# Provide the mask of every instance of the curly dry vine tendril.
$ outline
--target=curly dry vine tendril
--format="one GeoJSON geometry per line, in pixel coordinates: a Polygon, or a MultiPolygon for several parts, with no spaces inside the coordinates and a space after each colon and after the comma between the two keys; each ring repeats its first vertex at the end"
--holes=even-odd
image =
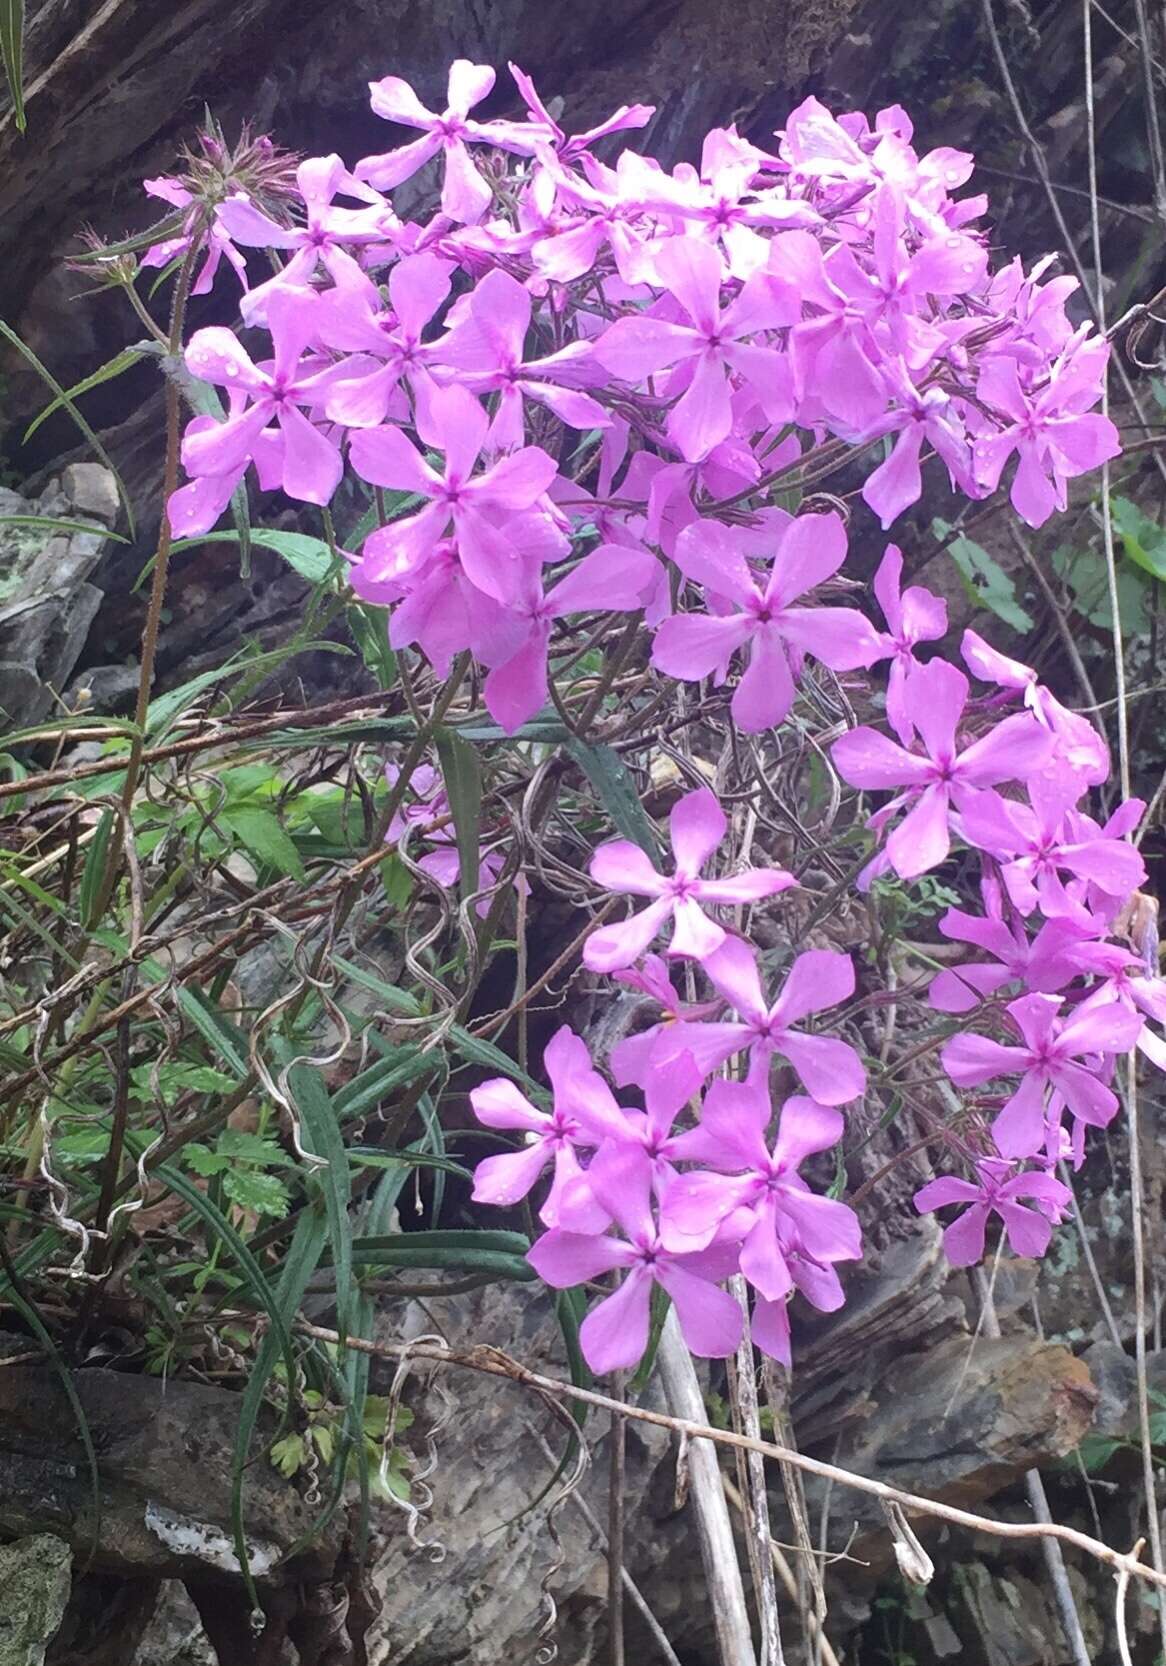
{"type": "MultiPolygon", "coordinates": [[[[447,1553],[445,1545],[437,1538],[425,1539],[420,1536],[424,1510],[431,1506],[433,1495],[431,1489],[423,1484],[421,1506],[408,1497],[400,1497],[391,1486],[390,1463],[395,1444],[396,1423],[405,1384],[415,1363],[414,1350],[423,1346],[438,1350],[439,1356],[447,1347],[445,1339],[431,1332],[418,1337],[403,1345],[388,1397],[379,1471],[384,1496],[407,1516],[407,1539],[415,1549],[425,1553],[432,1564],[437,1565],[444,1561],[447,1553]]],[[[421,1481],[435,1470],[437,1459],[433,1437],[448,1424],[451,1413],[447,1405],[443,1404],[443,1411],[430,1435],[430,1464],[415,1478],[421,1481]]]]}
{"type": "Polygon", "coordinates": [[[296,1155],[309,1169],[318,1170],[327,1166],[326,1159],[304,1149],[300,1121],[288,1083],[291,1070],[303,1064],[320,1070],[339,1061],[351,1044],[351,1029],[343,1012],[330,996],[336,978],[322,978],[305,964],[307,949],[304,935],[295,933],[279,917],[263,913],[275,932],[292,943],[292,961],[298,980],[285,995],[270,1003],[256,1020],[249,1039],[249,1057],[252,1067],[266,1091],[288,1116],[296,1155]],[[264,1030],[287,1008],[298,1004],[309,989],[318,994],[339,1038],[337,1044],[322,1054],[298,1054],[280,1070],[277,1078],[273,1078],[261,1054],[260,1043],[264,1030]]]}

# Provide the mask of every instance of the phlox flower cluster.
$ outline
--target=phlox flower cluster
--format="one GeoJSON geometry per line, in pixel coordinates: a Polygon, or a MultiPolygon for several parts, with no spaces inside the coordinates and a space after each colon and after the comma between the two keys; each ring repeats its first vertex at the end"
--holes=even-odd
{"type": "MultiPolygon", "coordinates": [[[[835,118],[813,97],[794,110],[770,151],[725,128],[708,133],[699,164],[667,168],[630,148],[600,162],[591,146],[648,122],[648,107],[623,108],[590,133],[569,137],[549,115],[528,77],[514,68],[524,119],[480,119],[471,112],[495,91],[492,69],[456,60],[442,111],[430,110],[393,75],[371,85],[373,111],[418,136],[349,167],[337,155],[305,159],[295,172],[295,212],[281,214],[240,188],[215,203],[201,287],[224,257],[245,281],[240,307],[250,346],[224,326],[196,330],[185,349],[189,372],[223,390],[226,420],[200,415],[189,423],[181,454],[188,479],[168,506],[175,533],[192,536],[214,525],[246,472],[306,503],[328,505],[347,469],[376,494],[385,516],[351,555],[352,588],[388,609],[392,645],[419,647],[440,672],[467,649],[484,669],[486,705],[512,731],[546,701],[548,652],[579,615],[642,612],[655,632],[652,661],[665,675],[698,678],[739,673],[732,710],[739,727],[759,731],[785,718],[806,659],[843,671],[872,664],[877,636],[854,608],[827,605],[846,555],[846,529],[829,515],[805,526],[766,502],[776,481],[858,450],[871,456],[862,495],[886,528],[921,495],[921,458],[934,453],[961,494],[984,498],[1010,469],[1013,504],[1035,525],[1065,503],[1066,482],[1117,453],[1116,431],[1096,406],[1105,372],[1107,345],[1065,314],[1073,282],[1013,264],[990,271],[979,196],[956,196],[973,169],[969,154],[941,148],[919,156],[903,109],[835,118]],[[431,163],[441,184],[428,218],[402,218],[389,196],[431,163]],[[278,256],[275,275],[257,284],[250,248],[278,256]]],[[[169,180],[150,187],[179,205],[190,189],[169,180]]],[[[160,244],[150,260],[181,252],[182,237],[160,244]]]]}
{"type": "MultiPolygon", "coordinates": [[[[422,652],[440,677],[468,652],[495,722],[514,734],[547,702],[554,656],[600,619],[641,617],[660,678],[729,684],[735,728],[760,735],[786,722],[814,665],[872,681],[876,718],[833,742],[833,769],[857,793],[882,795],[869,820],[877,848],[859,882],[918,879],[958,851],[979,868],[982,913],[951,909],[939,929],[974,952],[935,975],[927,999],[953,1025],[938,1059],[966,1114],[944,1136],[953,1169],[917,1192],[919,1211],[961,1206],[944,1239],[957,1266],[979,1259],[994,1215],[1018,1255],[1042,1254],[1071,1197],[1054,1171],[1116,1114],[1115,1062],[1133,1048],[1166,1066],[1166,984],[1120,939],[1145,870],[1131,839],[1143,807],[1130,801],[1099,825],[1088,801],[1111,767],[1104,739],[1019,663],[968,630],[955,665],[936,649],[949,630],[944,601],[905,577],[899,547],[885,547],[868,613],[845,570],[849,530],[837,508],[791,514],[775,498],[863,462],[862,499],[884,530],[919,499],[929,457],[965,499],[1007,488],[1015,511],[1036,527],[1066,503],[1067,483],[1118,453],[1116,429],[1098,411],[1108,347],[1065,311],[1075,283],[1016,261],[992,270],[969,155],[945,148],[918,154],[902,108],[837,117],[809,97],[764,150],[727,127],[707,134],[699,163],[672,168],[627,147],[601,161],[592,147],[650,121],[646,106],[624,107],[591,132],[569,136],[516,67],[522,119],[473,115],[495,90],[492,69],[456,60],[440,112],[392,75],[371,85],[373,111],[412,136],[350,168],[336,155],[299,163],[294,213],[234,190],[215,206],[204,247],[174,239],[165,250],[239,272],[243,329],[200,328],[185,347],[188,371],[223,391],[223,415],[193,418],[181,446],[187,480],[168,504],[173,530],[188,537],[212,527],[247,473],[305,503],[329,505],[346,473],[377,513],[348,562],[356,596],[387,609],[390,645],[422,652]],[[245,248],[279,252],[262,283],[245,248]]],[[[694,1353],[727,1356],[742,1332],[734,1274],[751,1289],[754,1341],[788,1364],[791,1293],[828,1312],[845,1299],[837,1267],[863,1254],[858,1215],[801,1175],[808,1158],[845,1146],[845,1112],[868,1092],[850,955],[810,946],[773,972],[741,924],[796,884],[781,868],[717,866],[729,825],[711,787],[675,802],[667,862],[622,839],[596,849],[590,871],[598,891],[633,899],[629,913],[588,937],[585,967],[655,1001],[660,1021],[612,1049],[608,1082],[566,1026],[545,1047],[549,1112],[500,1077],[472,1091],[477,1119],[524,1142],[477,1165],[475,1198],[511,1207],[540,1187],[532,1265],[554,1287],[610,1281],[582,1325],[583,1350],[597,1372],[634,1366],[647,1346],[656,1287],[670,1299],[694,1353]],[[691,973],[684,997],[672,982],[673,961],[691,973]]],[[[457,880],[457,851],[439,778],[421,770],[388,838],[428,844],[419,865],[443,886],[457,880]]],[[[480,853],[484,887],[502,872],[496,846],[480,853]]]]}

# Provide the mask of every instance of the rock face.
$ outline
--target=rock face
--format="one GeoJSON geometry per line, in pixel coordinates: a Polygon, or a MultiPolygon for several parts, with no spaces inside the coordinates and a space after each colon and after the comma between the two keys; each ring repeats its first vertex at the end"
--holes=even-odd
{"type": "MultiPolygon", "coordinates": [[[[73,1373],[73,1385],[99,1458],[101,1516],[91,1563],[96,1570],[125,1577],[169,1575],[211,1580],[238,1573],[231,1530],[231,1479],[240,1401],[237,1394],[198,1384],[88,1369],[73,1373]]],[[[46,1367],[8,1366],[0,1374],[0,1510],[4,1535],[52,1531],[86,1561],[94,1544],[94,1518],[88,1466],[73,1412],[57,1374],[46,1367]]],[[[312,1524],[313,1511],[268,1462],[250,1465],[245,1488],[245,1519],[254,1575],[259,1583],[322,1579],[331,1572],[339,1548],[336,1529],[326,1532],[313,1550],[283,1561],[312,1524]]],[[[262,1452],[262,1433],[254,1450],[262,1452]]]]}
{"type": "Polygon", "coordinates": [[[51,1534],[36,1534],[0,1547],[0,1666],[44,1666],[46,1646],[56,1634],[69,1598],[71,1583],[71,1557],[68,1545],[51,1534]]]}
{"type": "Polygon", "coordinates": [[[119,504],[112,473],[96,463],[74,463],[35,500],[0,487],[0,710],[13,728],[32,724],[44,717],[64,693],[103,598],[103,591],[89,581],[108,543],[104,533],[118,520],[119,504]],[[23,516],[92,523],[92,532],[15,524],[6,518],[23,516]]]}

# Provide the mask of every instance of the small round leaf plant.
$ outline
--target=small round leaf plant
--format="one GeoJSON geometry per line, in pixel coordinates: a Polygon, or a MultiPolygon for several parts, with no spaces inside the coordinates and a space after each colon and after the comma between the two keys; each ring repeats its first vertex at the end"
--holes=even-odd
{"type": "MultiPolygon", "coordinates": [[[[705,136],[699,163],[666,168],[619,137],[651,122],[647,106],[624,107],[591,132],[568,136],[517,67],[519,120],[472,114],[495,91],[493,69],[456,60],[440,113],[393,75],[371,85],[375,114],[415,135],[349,167],[336,155],[306,159],[276,193],[248,189],[245,168],[199,212],[196,182],[150,182],[184,217],[151,261],[185,258],[199,288],[235,273],[241,326],[197,328],[184,347],[187,371],[221,391],[221,413],[190,420],[168,518],[182,538],[211,529],[246,475],[313,506],[353,489],[378,506],[346,560],[351,591],[385,613],[390,647],[443,678],[469,665],[492,723],[514,737],[557,696],[551,667],[564,633],[605,623],[592,642],[640,668],[639,698],[694,705],[711,688],[706,724],[734,746],[806,733],[805,691],[841,677],[869,721],[838,725],[819,751],[840,785],[875,797],[873,847],[856,887],[915,882],[954,858],[975,906],[949,908],[938,929],[965,957],[945,960],[926,993],[938,1040],[922,1043],[954,1114],[931,1145],[946,1169],[915,1194],[919,1212],[955,1207],[943,1238],[955,1266],[980,1260],[994,1218],[1017,1255],[1042,1255],[1072,1196],[1054,1172],[1119,1113],[1114,1068],[1132,1048],[1165,1065],[1166,984],[1122,939],[1122,922],[1146,873],[1130,836],[1143,808],[1129,800],[1099,823],[1089,803],[1111,768],[1105,740],[1022,665],[970,630],[950,655],[945,601],[905,579],[901,549],[886,544],[869,593],[845,573],[851,534],[889,528],[920,498],[927,460],[966,501],[1001,493],[1032,527],[1066,506],[1067,483],[1118,454],[1117,430],[1099,411],[1108,345],[1066,314],[1073,280],[990,261],[983,196],[963,195],[973,157],[946,147],[919,154],[903,108],[836,117],[810,97],[765,150],[725,127],[705,136]],[[813,489],[842,472],[849,499],[813,489]]],[[[589,875],[606,915],[582,946],[584,969],[655,1002],[660,1021],[615,1045],[602,1076],[582,1039],[564,1024],[544,1048],[548,1110],[502,1076],[472,1090],[477,1120],[520,1141],[478,1162],[474,1197],[534,1211],[533,1268],[556,1289],[605,1281],[582,1325],[582,1350],[595,1372],[634,1368],[648,1345],[654,1288],[666,1292],[694,1354],[731,1355],[743,1327],[733,1274],[751,1288],[753,1340],[788,1364],[792,1293],[827,1312],[845,1302],[839,1267],[863,1256],[860,1216],[801,1172],[822,1153],[846,1153],[847,1119],[871,1088],[856,1012],[881,994],[848,953],[802,943],[775,978],[750,926],[764,919],[771,951],[796,875],[742,854],[717,791],[706,784],[674,797],[666,859],[622,838],[594,848],[589,875]]],[[[454,885],[460,858],[440,777],[425,764],[388,837],[432,831],[431,877],[454,885]]],[[[498,848],[482,846],[482,883],[499,882],[498,848]]]]}

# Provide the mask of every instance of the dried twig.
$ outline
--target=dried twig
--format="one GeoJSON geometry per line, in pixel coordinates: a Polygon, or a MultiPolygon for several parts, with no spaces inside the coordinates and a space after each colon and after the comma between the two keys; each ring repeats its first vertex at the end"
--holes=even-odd
{"type": "MultiPolygon", "coordinates": [[[[565,1397],[672,1431],[687,1440],[759,1451],[762,1455],[849,1488],[901,1506],[907,1512],[929,1516],[949,1524],[1005,1540],[1055,1539],[1078,1549],[1118,1573],[1123,1570],[1160,1589],[1166,1590],[1166,1575],[1142,1563],[1130,1552],[1121,1552],[1082,1531],[1060,1523],[1001,1522],[946,1503],[909,1492],[786,1447],[714,1427],[695,1418],[652,1411],[529,1369],[498,1349],[479,1344],[469,1350],[429,1349],[412,1344],[373,1342],[350,1336],[345,1341],[350,1349],[393,1360],[407,1347],[415,1359],[430,1357],[442,1363],[495,1376],[550,1395],[565,1397]]],[[[332,1344],[340,1342],[338,1332],[300,1320],[291,1327],[299,1334],[332,1344]]]]}

